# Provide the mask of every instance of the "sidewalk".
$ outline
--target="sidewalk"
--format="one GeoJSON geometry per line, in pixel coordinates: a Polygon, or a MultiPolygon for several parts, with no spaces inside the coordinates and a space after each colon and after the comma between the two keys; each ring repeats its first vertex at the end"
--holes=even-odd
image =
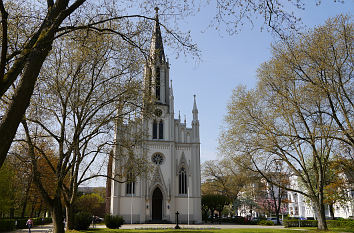
{"type": "MultiPolygon", "coordinates": [[[[183,229],[233,229],[242,228],[247,229],[251,228],[256,229],[282,229],[285,227],[283,226],[272,226],[250,225],[238,225],[224,224],[226,225],[218,224],[205,224],[195,225],[179,224],[179,226],[183,229]]],[[[177,225],[175,224],[123,224],[120,229],[172,229],[177,225]]],[[[49,225],[44,225],[34,226],[31,230],[32,233],[47,233],[52,232],[53,225],[51,224],[47,224],[49,225]]],[[[16,231],[8,232],[3,232],[6,233],[27,233],[29,229],[25,228],[27,229],[17,229],[16,231]]],[[[104,225],[98,224],[94,227],[97,228],[106,228],[106,226],[104,225]]],[[[90,225],[90,229],[92,229],[92,225],[90,225]]]]}
{"type": "MultiPolygon", "coordinates": [[[[43,225],[33,226],[35,227],[31,228],[31,232],[34,233],[43,233],[52,232],[53,225],[52,224],[48,224],[47,225],[43,225]]],[[[15,233],[24,233],[28,232],[28,228],[24,228],[26,229],[18,229],[14,231],[10,231],[12,232],[11,233],[17,232],[15,233]]],[[[4,232],[6,233],[10,233],[10,232],[4,232]]]]}

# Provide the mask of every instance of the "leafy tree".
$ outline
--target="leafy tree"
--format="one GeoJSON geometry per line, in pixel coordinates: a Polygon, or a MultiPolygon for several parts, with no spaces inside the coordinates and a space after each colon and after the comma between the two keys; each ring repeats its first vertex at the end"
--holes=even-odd
{"type": "Polygon", "coordinates": [[[201,198],[202,206],[203,210],[207,209],[209,210],[211,215],[213,216],[215,211],[218,211],[219,215],[219,217],[225,206],[225,205],[229,204],[229,200],[226,196],[217,194],[205,194],[207,195],[202,195],[202,200],[201,198]]]}
{"type": "Polygon", "coordinates": [[[81,212],[86,212],[91,214],[92,215],[99,216],[102,211],[101,210],[104,203],[104,199],[97,193],[92,193],[88,194],[85,194],[79,197],[75,204],[76,208],[76,211],[81,212]]]}
{"type": "Polygon", "coordinates": [[[14,188],[14,183],[15,185],[14,179],[15,175],[15,171],[9,162],[5,163],[3,167],[0,168],[0,214],[3,215],[10,212],[10,211],[14,206],[14,201],[16,201],[14,198],[16,190],[14,188]]]}
{"type": "Polygon", "coordinates": [[[206,161],[202,166],[202,176],[205,181],[202,185],[203,194],[218,194],[227,196],[231,201],[237,198],[240,192],[250,181],[249,177],[250,173],[246,170],[239,167],[231,160],[226,158],[220,161],[214,160],[206,161]]]}
{"type": "Polygon", "coordinates": [[[317,213],[318,219],[318,229],[327,230],[324,211],[324,188],[327,184],[326,175],[334,158],[338,155],[337,149],[344,145],[352,146],[352,139],[353,133],[351,123],[353,108],[353,89],[351,52],[353,28],[348,16],[340,16],[329,20],[326,24],[304,34],[285,39],[273,46],[273,57],[267,62],[262,65],[258,72],[259,81],[257,87],[252,90],[247,90],[243,87],[239,87],[234,91],[226,119],[227,127],[221,138],[222,149],[225,154],[235,158],[242,164],[252,162],[250,168],[260,173],[267,181],[285,189],[300,193],[311,200],[317,213]],[[274,168],[278,161],[285,164],[291,174],[297,176],[306,188],[305,190],[294,189],[278,183],[269,176],[274,168]]]}

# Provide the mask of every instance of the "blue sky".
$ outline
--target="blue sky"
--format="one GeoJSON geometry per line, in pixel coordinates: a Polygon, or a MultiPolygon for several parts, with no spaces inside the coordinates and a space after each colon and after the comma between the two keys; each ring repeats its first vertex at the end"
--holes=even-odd
{"type": "MultiPolygon", "coordinates": [[[[186,30],[191,30],[192,38],[198,45],[202,52],[201,60],[197,65],[193,59],[182,56],[175,60],[174,55],[165,47],[165,53],[169,57],[170,65],[170,77],[173,81],[176,119],[179,109],[181,112],[181,118],[187,117],[187,123],[190,127],[192,117],[193,95],[197,94],[197,103],[199,111],[201,142],[201,161],[203,161],[220,158],[217,151],[218,138],[226,111],[226,106],[231,96],[233,89],[240,84],[246,85],[253,88],[257,81],[256,72],[259,65],[271,57],[271,44],[274,39],[270,33],[265,30],[260,31],[261,21],[258,21],[253,28],[249,25],[244,26],[238,35],[229,36],[224,32],[218,32],[210,28],[203,33],[202,30],[206,29],[214,12],[212,6],[202,10],[194,16],[185,19],[185,23],[179,26],[186,30]]],[[[307,8],[303,11],[298,11],[296,15],[301,16],[304,24],[309,27],[324,24],[325,20],[341,13],[348,13],[353,12],[354,4],[354,0],[348,0],[343,4],[331,0],[323,1],[320,6],[316,6],[316,0],[308,2],[307,8]]]]}

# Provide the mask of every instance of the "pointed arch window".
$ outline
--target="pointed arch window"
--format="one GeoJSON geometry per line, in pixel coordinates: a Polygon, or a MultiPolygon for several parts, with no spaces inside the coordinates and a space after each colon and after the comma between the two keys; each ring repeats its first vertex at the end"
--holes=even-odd
{"type": "Polygon", "coordinates": [[[154,120],[153,123],[152,132],[153,130],[152,134],[152,138],[155,139],[162,139],[164,138],[163,131],[164,131],[163,120],[160,120],[159,122],[156,120],[154,120]]]}
{"type": "Polygon", "coordinates": [[[159,125],[159,139],[163,139],[163,122],[164,121],[160,120],[159,125]]]}
{"type": "Polygon", "coordinates": [[[156,99],[159,100],[160,100],[160,68],[156,68],[156,99]]]}
{"type": "Polygon", "coordinates": [[[157,122],[155,119],[153,122],[153,139],[157,139],[157,135],[158,131],[157,129],[158,127],[157,122]]]}
{"type": "Polygon", "coordinates": [[[135,183],[133,175],[130,171],[127,176],[126,191],[126,193],[127,195],[131,195],[135,194],[135,183]]]}
{"type": "Polygon", "coordinates": [[[179,171],[179,194],[187,194],[187,176],[186,171],[184,167],[181,167],[179,171]]]}

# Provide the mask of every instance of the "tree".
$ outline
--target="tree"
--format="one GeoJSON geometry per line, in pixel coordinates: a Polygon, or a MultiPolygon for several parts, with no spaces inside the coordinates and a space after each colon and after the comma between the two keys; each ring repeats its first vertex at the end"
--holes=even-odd
{"type": "MultiPolygon", "coordinates": [[[[54,41],[77,30],[90,30],[114,35],[126,43],[137,48],[144,54],[146,50],[146,41],[141,44],[136,38],[146,35],[150,28],[148,21],[156,20],[141,14],[129,15],[129,8],[141,5],[138,9],[141,13],[149,12],[158,5],[171,13],[180,13],[180,16],[188,14],[188,7],[182,4],[169,7],[170,1],[149,1],[133,2],[129,0],[121,2],[119,6],[113,1],[97,2],[93,0],[48,0],[46,5],[41,2],[4,1],[0,0],[1,30],[0,86],[0,97],[2,102],[7,107],[1,110],[0,135],[0,168],[6,157],[20,123],[28,107],[41,70],[54,45],[54,41]]],[[[171,43],[179,47],[180,51],[190,51],[198,53],[196,46],[190,43],[190,38],[188,34],[176,33],[170,37],[178,43],[171,43]]],[[[166,30],[171,34],[173,30],[166,30]]]]}
{"type": "MultiPolygon", "coordinates": [[[[42,196],[51,208],[55,231],[60,233],[63,229],[63,204],[66,209],[66,217],[68,230],[73,228],[74,210],[77,194],[78,186],[95,177],[104,177],[105,156],[113,144],[114,123],[116,118],[128,117],[129,114],[138,114],[141,109],[141,82],[138,77],[140,73],[140,64],[132,45],[125,46],[120,40],[113,40],[110,35],[78,31],[55,46],[54,52],[49,57],[45,64],[33,97],[33,101],[23,125],[31,157],[35,183],[38,187],[42,196]],[[51,189],[46,189],[39,175],[39,168],[40,164],[34,153],[35,148],[39,151],[56,179],[51,189]],[[36,141],[37,139],[47,141],[52,138],[51,148],[55,151],[56,164],[51,161],[47,152],[39,147],[36,141]],[[117,116],[117,105],[121,106],[121,110],[117,116]],[[111,59],[113,56],[116,60],[111,59]]],[[[135,164],[139,164],[139,160],[136,159],[135,164]]]]}
{"type": "Polygon", "coordinates": [[[0,215],[3,216],[7,213],[9,213],[11,208],[13,208],[14,203],[15,199],[14,197],[16,192],[16,190],[14,190],[14,183],[15,185],[14,179],[15,175],[15,171],[11,165],[12,164],[6,163],[5,163],[3,167],[0,168],[0,215]]]}
{"type": "Polygon", "coordinates": [[[220,215],[225,205],[229,204],[229,200],[226,196],[217,194],[205,194],[207,195],[202,195],[201,201],[202,205],[202,208],[205,212],[206,210],[210,211],[210,214],[213,218],[215,210],[216,212],[217,210],[219,214],[218,217],[220,217],[220,215]]]}
{"type": "Polygon", "coordinates": [[[76,203],[75,202],[76,210],[80,212],[80,211],[89,213],[92,215],[98,216],[102,216],[102,212],[101,210],[104,203],[104,200],[99,194],[95,193],[91,193],[89,194],[85,194],[79,197],[76,203]]]}
{"type": "Polygon", "coordinates": [[[353,90],[351,48],[353,40],[352,24],[347,16],[341,16],[328,20],[326,24],[304,34],[289,38],[285,38],[273,47],[273,56],[271,60],[263,64],[258,72],[259,81],[257,87],[252,90],[247,90],[243,87],[239,87],[234,91],[226,119],[227,126],[221,138],[223,152],[232,157],[237,157],[240,163],[252,161],[250,168],[258,172],[269,182],[286,189],[300,193],[311,200],[318,217],[318,229],[327,230],[324,211],[324,188],[326,184],[326,174],[330,168],[330,163],[338,155],[337,150],[344,144],[351,146],[353,133],[351,123],[353,108],[352,102],[353,96],[353,90]],[[285,163],[291,174],[297,176],[306,189],[298,190],[278,184],[268,176],[278,162],[285,163]]]}
{"type": "MultiPolygon", "coordinates": [[[[318,5],[325,4],[320,1],[309,1],[289,0],[285,3],[280,1],[272,0],[218,0],[216,1],[208,1],[209,4],[215,5],[216,10],[211,25],[212,26],[219,30],[224,30],[231,35],[239,33],[244,25],[250,24],[252,26],[258,24],[258,18],[260,18],[261,29],[266,29],[282,37],[288,37],[290,31],[299,31],[303,26],[301,19],[300,12],[306,10],[306,9],[310,3],[318,5]],[[298,14],[293,12],[300,11],[298,14]]],[[[333,0],[333,2],[337,2],[344,3],[344,1],[339,1],[333,0]]]]}
{"type": "Polygon", "coordinates": [[[225,158],[220,161],[214,160],[206,161],[202,166],[202,172],[203,180],[205,180],[202,185],[202,194],[217,194],[227,196],[230,201],[235,202],[236,199],[240,198],[240,195],[252,180],[250,177],[253,175],[248,171],[237,165],[232,159],[225,158]]]}

